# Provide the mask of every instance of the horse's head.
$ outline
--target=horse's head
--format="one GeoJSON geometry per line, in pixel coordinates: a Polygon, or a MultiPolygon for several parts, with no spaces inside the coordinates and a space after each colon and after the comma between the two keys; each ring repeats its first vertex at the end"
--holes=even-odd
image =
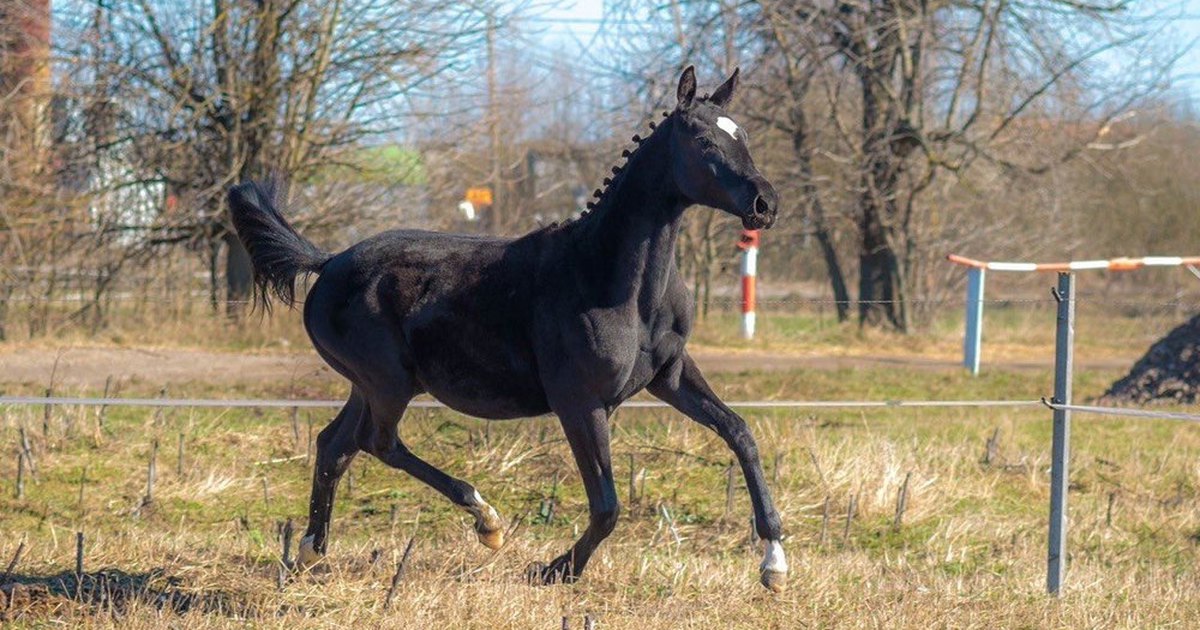
{"type": "Polygon", "coordinates": [[[738,81],[738,69],[708,98],[696,98],[696,82],[694,69],[690,66],[682,74],[677,91],[678,103],[673,116],[676,120],[671,133],[672,171],[676,186],[691,201],[722,210],[740,218],[746,229],[770,228],[776,220],[778,197],[773,187],[756,168],[746,145],[747,133],[723,110],[731,100],[738,81]]]}

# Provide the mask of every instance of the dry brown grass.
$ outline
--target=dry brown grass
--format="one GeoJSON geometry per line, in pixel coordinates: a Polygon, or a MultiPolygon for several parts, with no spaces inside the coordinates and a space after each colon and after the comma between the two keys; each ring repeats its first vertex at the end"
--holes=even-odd
{"type": "MultiPolygon", "coordinates": [[[[714,306],[710,315],[696,324],[692,344],[734,353],[741,350],[768,350],[772,352],[845,356],[919,357],[952,360],[960,359],[963,327],[962,299],[956,296],[939,305],[937,318],[912,334],[903,335],[835,322],[830,306],[804,302],[766,302],[760,310],[758,338],[749,342],[740,339],[738,303],[727,299],[714,306]]],[[[52,334],[29,339],[25,334],[29,314],[15,307],[11,316],[9,345],[51,348],[74,345],[132,347],[174,347],[252,351],[310,351],[299,313],[278,307],[274,317],[252,312],[240,324],[213,313],[202,299],[147,301],[117,301],[107,310],[106,326],[98,330],[65,324],[48,326],[52,334]]],[[[1084,293],[1078,302],[1077,354],[1080,359],[1134,359],[1159,338],[1193,314],[1195,304],[1189,294],[1168,298],[1141,298],[1125,295],[1109,296],[1084,293]]],[[[1053,354],[1055,306],[1048,292],[1027,290],[1015,302],[990,301],[984,311],[984,362],[1044,360],[1053,354]]],[[[50,311],[56,317],[68,322],[71,309],[64,305],[50,311]]],[[[1047,288],[1052,279],[1041,278],[1047,288]]]]}
{"type": "MultiPolygon", "coordinates": [[[[586,522],[586,501],[558,429],[548,418],[491,426],[440,411],[416,411],[406,420],[404,435],[414,450],[476,484],[507,518],[525,515],[506,548],[494,555],[476,542],[468,518],[422,485],[365,457],[353,464],[354,491],[339,494],[327,567],[277,586],[278,523],[291,516],[302,528],[308,485],[304,414],[298,443],[285,413],[111,410],[97,442],[92,410],[62,410],[53,415],[49,440],[41,437],[41,409],[0,411],[0,445],[14,454],[20,424],[31,434],[39,473],[20,502],[13,497],[14,462],[6,458],[0,513],[0,571],[22,539],[28,548],[16,571],[17,595],[0,604],[6,624],[96,627],[265,627],[558,628],[564,615],[578,629],[589,614],[600,628],[977,627],[1187,627],[1200,617],[1199,431],[1188,425],[1079,419],[1075,432],[1069,574],[1066,595],[1056,600],[1043,595],[1047,491],[1048,414],[1040,411],[946,410],[750,414],[786,526],[792,573],[789,591],[772,596],[756,583],[760,552],[748,544],[748,499],[739,485],[732,515],[724,514],[724,470],[730,454],[711,433],[664,411],[622,411],[616,419],[614,458],[620,496],[625,500],[630,467],[645,469],[644,496],[626,507],[616,533],[601,549],[576,586],[530,587],[521,578],[528,563],[557,556],[586,522]],[[382,604],[398,556],[414,530],[418,541],[391,609],[382,604]],[[149,442],[161,440],[154,505],[141,507],[149,442]],[[898,531],[891,527],[897,490],[907,472],[912,473],[908,511],[898,531]],[[74,586],[74,531],[87,533],[84,589],[74,586]],[[996,426],[1002,431],[999,458],[982,466],[983,442],[996,426]],[[174,469],[178,433],[188,436],[184,475],[174,469]],[[828,495],[832,506],[828,542],[821,544],[822,505],[828,495]],[[859,498],[859,513],[843,538],[849,496],[859,498]],[[554,496],[553,518],[544,519],[538,507],[554,496]],[[78,501],[80,473],[87,466],[84,503],[78,501]],[[1110,493],[1114,496],[1112,524],[1105,522],[1110,493]]],[[[999,375],[988,380],[880,372],[722,376],[720,390],[741,397],[812,388],[902,397],[920,389],[944,397],[1025,396],[1043,386],[1041,376],[999,375]]],[[[1082,378],[1085,396],[1104,380],[1082,378]]]]}

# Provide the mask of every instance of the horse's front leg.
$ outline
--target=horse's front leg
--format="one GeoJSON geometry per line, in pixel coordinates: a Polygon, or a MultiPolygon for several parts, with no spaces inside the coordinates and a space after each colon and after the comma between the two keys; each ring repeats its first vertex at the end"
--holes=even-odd
{"type": "Polygon", "coordinates": [[[673,363],[663,370],[647,388],[651,393],[697,422],[712,429],[727,443],[738,459],[744,475],[753,506],[756,531],[765,544],[764,558],[760,568],[760,578],[763,585],[772,591],[779,592],[785,588],[788,568],[781,541],[781,520],[773,504],[765,479],[756,443],[744,420],[723,403],[711,389],[692,359],[685,352],[673,363]]]}
{"type": "Polygon", "coordinates": [[[619,509],[611,465],[609,417],[602,405],[583,403],[577,400],[572,400],[562,405],[554,405],[582,477],[588,499],[590,516],[588,527],[572,548],[546,565],[536,563],[529,568],[529,581],[548,584],[558,582],[573,582],[578,579],[596,548],[614,529],[618,519],[619,509]]]}

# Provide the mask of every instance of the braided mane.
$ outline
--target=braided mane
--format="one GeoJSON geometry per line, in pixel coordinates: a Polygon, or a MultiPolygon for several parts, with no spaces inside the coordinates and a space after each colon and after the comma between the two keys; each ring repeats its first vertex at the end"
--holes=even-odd
{"type": "MultiPolygon", "coordinates": [[[[561,229],[587,218],[607,200],[609,192],[620,179],[629,160],[633,157],[659,126],[652,118],[648,124],[650,132],[645,138],[638,134],[634,134],[631,139],[633,146],[622,150],[620,156],[624,161],[611,167],[611,176],[604,177],[601,187],[594,190],[592,194],[593,200],[586,202],[586,209],[578,216],[548,224],[541,230],[554,230],[561,229]]],[[[679,110],[661,111],[661,118],[668,119],[679,110]]],[[[709,100],[710,94],[706,93],[695,98],[695,102],[704,102],[709,100]]]]}

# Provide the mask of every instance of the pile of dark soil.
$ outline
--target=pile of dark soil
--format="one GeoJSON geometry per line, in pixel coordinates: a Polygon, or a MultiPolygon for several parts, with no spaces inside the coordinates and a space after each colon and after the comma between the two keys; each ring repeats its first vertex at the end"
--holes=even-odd
{"type": "Polygon", "coordinates": [[[1173,403],[1186,404],[1200,402],[1200,314],[1173,330],[1151,346],[1144,356],[1138,360],[1127,375],[1115,382],[1101,398],[1104,403],[1117,404],[1173,403]]]}

